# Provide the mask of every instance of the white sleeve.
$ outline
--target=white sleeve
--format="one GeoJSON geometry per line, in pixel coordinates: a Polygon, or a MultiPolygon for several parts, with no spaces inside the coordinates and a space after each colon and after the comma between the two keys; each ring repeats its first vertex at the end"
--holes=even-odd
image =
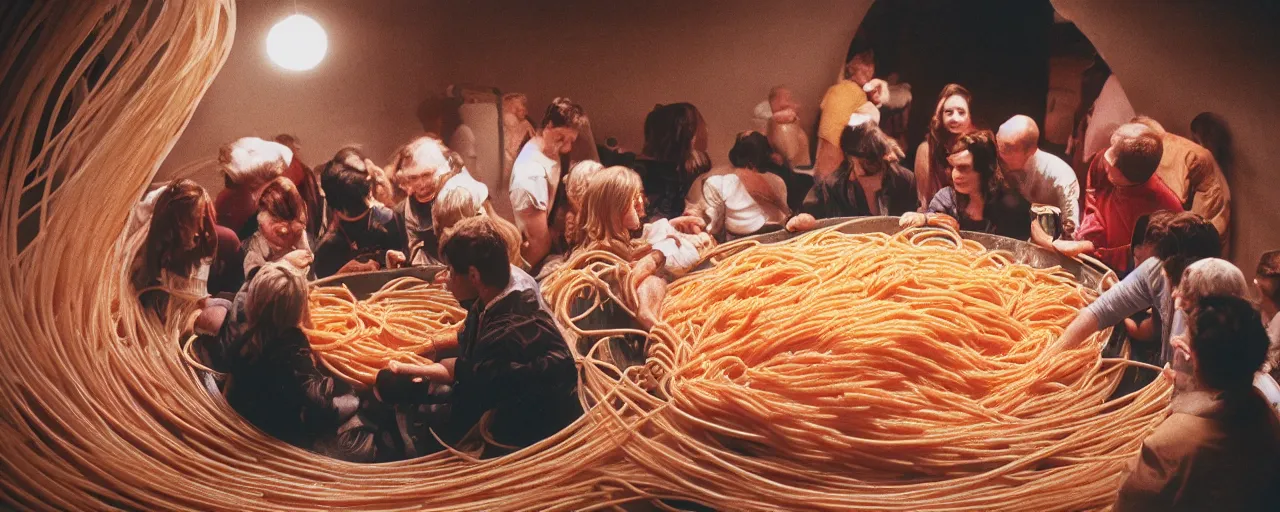
{"type": "Polygon", "coordinates": [[[470,194],[477,209],[482,208],[484,202],[489,199],[489,191],[487,185],[475,179],[471,173],[466,170],[452,178],[441,188],[440,195],[442,198],[447,192],[456,188],[461,188],[465,190],[470,194]]]}
{"type": "Polygon", "coordinates": [[[724,221],[725,209],[724,199],[720,189],[724,184],[724,176],[713,176],[708,178],[702,183],[703,215],[708,224],[707,229],[708,233],[717,234],[722,230],[724,221]]]}

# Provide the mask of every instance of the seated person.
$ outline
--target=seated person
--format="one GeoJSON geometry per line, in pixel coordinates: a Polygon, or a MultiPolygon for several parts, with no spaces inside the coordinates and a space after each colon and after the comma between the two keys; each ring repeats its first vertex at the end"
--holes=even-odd
{"type": "Polygon", "coordinates": [[[817,180],[805,201],[804,212],[818,218],[876,216],[880,215],[897,216],[918,210],[917,195],[914,174],[896,163],[888,138],[879,129],[875,121],[865,116],[853,115],[840,137],[840,147],[847,158],[834,172],[817,180]]]}
{"type": "Polygon", "coordinates": [[[645,116],[643,150],[633,161],[623,163],[641,175],[646,197],[646,215],[643,220],[651,222],[661,219],[673,219],[683,216],[701,218],[700,212],[692,209],[701,204],[700,200],[687,201],[701,187],[696,181],[711,168],[711,160],[706,152],[709,138],[708,124],[697,107],[689,103],[658,104],[645,116]]]}
{"type": "Polygon", "coordinates": [[[1040,132],[1034,120],[1027,116],[1017,115],[1002,124],[997,133],[997,147],[1006,180],[1032,203],[1052,206],[1058,209],[1064,233],[1069,236],[1079,224],[1079,205],[1080,187],[1074,171],[1065,161],[1038,148],[1040,132]]]}
{"type": "Polygon", "coordinates": [[[394,362],[387,369],[400,376],[423,378],[434,383],[451,385],[448,419],[437,430],[446,442],[456,443],[489,411],[494,411],[488,428],[493,440],[507,446],[526,447],[552,435],[574,421],[582,412],[576,392],[577,370],[568,345],[541,300],[534,279],[509,264],[507,243],[487,219],[477,217],[461,220],[442,241],[441,255],[450,269],[448,288],[460,303],[472,302],[463,329],[456,338],[440,340],[436,345],[437,362],[427,365],[410,365],[394,362]],[[457,358],[444,358],[453,351],[457,358]]]}
{"type": "Polygon", "coordinates": [[[767,171],[779,167],[775,153],[766,137],[758,132],[746,132],[739,135],[729,153],[732,168],[713,171],[701,182],[702,214],[707,224],[706,230],[720,241],[780,229],[791,215],[787,203],[787,190],[782,178],[767,171]]]}
{"type": "Polygon", "coordinates": [[[1259,315],[1246,300],[1234,297],[1213,296],[1200,299],[1188,320],[1188,340],[1177,342],[1178,357],[1187,359],[1194,389],[1178,394],[1172,402],[1170,415],[1145,439],[1117,496],[1115,511],[1273,510],[1280,501],[1280,419],[1252,386],[1254,375],[1266,358],[1267,342],[1259,315]]]}
{"type": "Polygon", "coordinates": [[[1099,157],[1105,167],[1107,180],[1111,186],[1103,188],[1091,187],[1094,195],[1089,201],[1079,227],[1074,235],[1075,240],[1051,240],[1037,225],[1033,226],[1035,244],[1050,248],[1070,257],[1086,253],[1094,256],[1118,272],[1128,271],[1126,258],[1129,251],[1128,243],[1138,217],[1160,210],[1181,211],[1183,206],[1176,196],[1154,175],[1161,158],[1162,142],[1152,130],[1141,124],[1129,123],[1117,128],[1112,137],[1112,146],[1099,157]]]}
{"type": "Polygon", "coordinates": [[[1270,343],[1269,355],[1266,365],[1266,370],[1280,381],[1280,251],[1267,251],[1261,256],[1256,269],[1254,284],[1260,297],[1260,307],[1270,343]]]}
{"type": "MultiPolygon", "coordinates": [[[[153,201],[145,241],[131,263],[131,281],[143,307],[154,311],[162,322],[168,318],[171,297],[192,303],[203,309],[207,307],[209,294],[206,281],[210,273],[211,262],[217,263],[220,255],[218,234],[214,222],[213,202],[202,187],[189,179],[180,179],[148,196],[153,201]]],[[[213,333],[221,327],[223,314],[214,316],[201,315],[194,328],[199,333],[213,333]]]]}
{"type": "Polygon", "coordinates": [[[988,131],[978,131],[961,136],[947,158],[951,168],[951,184],[939,191],[933,198],[924,214],[909,212],[903,215],[901,225],[906,226],[923,226],[928,220],[927,214],[943,214],[955,219],[961,230],[983,232],[1023,240],[1029,237],[1031,228],[1030,203],[1005,181],[998,164],[994,136],[988,131]]]}
{"type": "Polygon", "coordinates": [[[920,143],[916,151],[914,167],[919,202],[923,208],[927,208],[936,194],[944,188],[951,185],[951,166],[948,160],[950,149],[956,145],[961,137],[977,131],[971,109],[974,99],[971,93],[964,87],[955,83],[944,86],[938,97],[934,113],[929,124],[926,140],[920,143]]]}
{"type": "Polygon", "coordinates": [[[564,184],[566,191],[565,196],[568,206],[565,216],[565,225],[564,240],[569,247],[577,246],[581,241],[582,231],[581,219],[582,207],[589,177],[606,167],[600,163],[592,160],[585,160],[574,165],[566,179],[564,184]]]}
{"type": "Polygon", "coordinates": [[[320,190],[320,181],[317,172],[303,162],[300,155],[301,147],[299,139],[292,134],[279,134],[273,140],[285,146],[290,150],[292,157],[290,163],[283,173],[283,177],[287,178],[295,184],[306,206],[307,218],[307,226],[306,230],[309,243],[318,240],[323,231],[324,224],[326,220],[323,213],[325,209],[324,200],[320,190]]]}
{"type": "Polygon", "coordinates": [[[308,225],[308,213],[306,205],[296,186],[288,178],[280,177],[272,181],[260,194],[257,221],[258,230],[243,246],[243,267],[246,280],[251,280],[253,273],[264,264],[278,260],[291,252],[300,250],[310,252],[310,248],[305,231],[308,225]]]}
{"type": "Polygon", "coordinates": [[[314,270],[317,277],[321,278],[340,273],[378,270],[382,268],[399,268],[404,262],[405,231],[390,208],[374,202],[371,193],[374,181],[367,167],[367,161],[357,149],[348,147],[340,150],[322,171],[322,188],[335,217],[316,247],[314,270]]]}
{"type": "Polygon", "coordinates": [[[812,166],[809,148],[809,139],[802,126],[798,115],[799,103],[795,101],[791,90],[784,86],[775,86],[770,90],[768,102],[771,113],[765,132],[772,147],[782,157],[784,166],[795,168],[807,168],[812,166]]]}
{"type": "Polygon", "coordinates": [[[561,156],[570,152],[577,137],[585,116],[581,107],[567,98],[556,98],[548,107],[541,124],[538,134],[526,143],[513,165],[510,187],[510,198],[516,223],[525,241],[522,251],[525,260],[534,268],[538,268],[551,250],[553,242],[557,235],[552,232],[552,224],[550,215],[561,179],[561,156]]]}
{"type": "Polygon", "coordinates": [[[462,163],[459,155],[446,147],[437,139],[425,136],[414,140],[397,151],[394,161],[385,169],[407,197],[395,207],[398,222],[404,227],[411,265],[423,265],[434,262],[438,252],[438,232],[433,225],[431,214],[435,200],[451,190],[462,189],[478,209],[483,209],[490,215],[495,215],[489,199],[489,191],[486,185],[476,180],[462,163]]]}
{"type": "Polygon", "coordinates": [[[1075,349],[1090,336],[1107,327],[1117,325],[1136,313],[1149,309],[1155,312],[1160,334],[1161,350],[1157,364],[1168,362],[1172,354],[1171,340],[1184,324],[1182,315],[1174,307],[1173,290],[1180,282],[1186,267],[1202,259],[1219,257],[1221,249],[1217,233],[1211,224],[1194,214],[1180,212],[1175,214],[1159,213],[1151,215],[1144,239],[1145,243],[1153,247],[1152,256],[1140,262],[1136,269],[1077,314],[1055,344],[1054,349],[1044,352],[1050,356],[1060,351],[1075,349]]]}
{"type": "Polygon", "coordinates": [[[436,227],[442,237],[461,221],[468,218],[477,217],[483,217],[489,221],[507,243],[509,252],[509,259],[512,265],[523,270],[526,266],[519,252],[521,241],[519,231],[512,223],[498,216],[489,214],[484,209],[478,208],[474,201],[474,196],[464,188],[453,188],[446,192],[432,203],[431,218],[432,225],[436,227]]]}
{"type": "MultiPolygon", "coordinates": [[[[303,271],[284,261],[265,264],[249,284],[245,293],[246,324],[238,329],[228,329],[215,338],[203,338],[205,356],[214,370],[228,374],[226,401],[244,418],[267,434],[295,446],[315,451],[322,442],[338,436],[339,427],[355,416],[360,404],[349,385],[318,367],[307,337],[300,327],[308,322],[308,290],[303,271]]],[[[364,443],[325,443],[325,445],[357,447],[353,450],[322,451],[326,455],[344,460],[372,461],[374,457],[359,448],[367,448],[364,443]]],[[[348,429],[345,434],[356,435],[361,433],[348,429]]]]}
{"type": "Polygon", "coordinates": [[[679,275],[688,271],[698,260],[701,252],[715,245],[708,233],[690,234],[677,232],[665,218],[646,226],[641,222],[644,212],[644,192],[641,179],[636,172],[616,165],[591,174],[584,194],[581,213],[583,221],[582,239],[575,249],[592,250],[604,250],[633,263],[626,282],[619,285],[636,292],[638,321],[644,328],[650,328],[657,322],[662,300],[666,293],[666,281],[658,274],[679,275]],[[643,231],[642,239],[635,239],[631,234],[636,231],[643,231]]]}
{"type": "Polygon", "coordinates": [[[292,152],[283,144],[254,137],[244,137],[223,146],[220,151],[219,160],[224,178],[225,187],[216,197],[214,205],[218,214],[217,223],[234,231],[239,239],[246,240],[258,229],[254,222],[258,210],[258,198],[265,187],[274,180],[282,175],[289,166],[292,159],[292,152]]]}

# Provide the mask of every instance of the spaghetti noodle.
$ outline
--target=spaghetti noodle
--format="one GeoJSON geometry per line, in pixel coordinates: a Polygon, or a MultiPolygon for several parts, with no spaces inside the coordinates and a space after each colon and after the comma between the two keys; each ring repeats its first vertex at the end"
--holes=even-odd
{"type": "Polygon", "coordinates": [[[314,352],[318,353],[323,364],[338,377],[358,386],[372,386],[377,373],[392,361],[414,364],[427,364],[432,361],[419,354],[434,353],[434,340],[458,330],[466,313],[446,290],[411,277],[402,277],[389,282],[365,300],[356,300],[348,288],[341,286],[316,287],[311,291],[310,300],[311,327],[305,330],[314,352]]]}
{"type": "Polygon", "coordinates": [[[582,252],[543,285],[559,321],[574,335],[600,339],[580,353],[582,400],[592,406],[580,420],[548,439],[504,457],[479,462],[455,451],[392,464],[361,465],[332,460],[268,438],[198,384],[179,347],[181,321],[195,304],[175,294],[167,323],[140,309],[126,273],[145,233],[120,236],[133,204],[186,124],[231,49],[235,13],[232,1],[54,1],[0,5],[0,20],[23,19],[5,33],[0,75],[17,97],[6,105],[0,139],[0,161],[7,162],[0,226],[0,411],[0,500],[5,508],[45,510],[599,510],[635,501],[688,500],[721,509],[1039,510],[1105,508],[1144,435],[1162,415],[1170,388],[1162,380],[1122,399],[1106,401],[1121,366],[1084,347],[1054,361],[1035,357],[1089,295],[1058,274],[1015,265],[977,247],[922,232],[853,236],[823,230],[779,245],[730,244],[717,249],[714,268],[674,283],[654,331],[588,331],[575,326],[574,298],[635,310],[632,293],[616,291],[630,264],[606,252],[582,252]],[[649,336],[646,365],[620,369],[601,341],[620,334],[649,336]]]}

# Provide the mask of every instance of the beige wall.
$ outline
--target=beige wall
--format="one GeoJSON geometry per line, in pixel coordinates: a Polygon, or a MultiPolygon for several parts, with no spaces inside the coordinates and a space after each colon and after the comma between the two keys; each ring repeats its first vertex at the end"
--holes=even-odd
{"type": "MultiPolygon", "coordinates": [[[[157,179],[166,179],[176,170],[197,160],[215,158],[219,145],[245,135],[269,136],[286,131],[301,137],[303,160],[311,165],[328,159],[338,148],[351,143],[361,144],[380,163],[395,149],[421,130],[414,114],[418,104],[435,80],[436,35],[416,20],[433,19],[429,4],[413,0],[329,1],[298,1],[299,11],[316,19],[326,30],[329,40],[328,54],[316,69],[296,73],[273,66],[266,57],[265,38],[270,26],[294,12],[293,0],[250,0],[237,2],[236,39],[228,60],[201,103],[190,124],[163,165],[157,179]]],[[[200,173],[195,179],[214,190],[221,189],[221,179],[212,173],[200,173]]]]}
{"type": "MultiPolygon", "coordinates": [[[[252,0],[238,3],[237,42],[227,63],[160,172],[162,179],[184,164],[214,155],[219,144],[246,134],[296,133],[303,139],[305,160],[315,164],[346,143],[362,143],[379,162],[419,130],[413,111],[425,93],[450,82],[485,84],[529,94],[534,118],[553,95],[568,95],[586,106],[598,140],[615,135],[629,150],[640,147],[643,116],[657,102],[689,101],[699,106],[710,125],[712,158],[722,162],[735,132],[750,128],[750,111],[773,84],[788,83],[806,103],[806,122],[811,124],[820,94],[832,80],[850,39],[871,1],[816,0],[788,5],[766,0],[655,0],[648,2],[568,0],[545,2],[371,0],[359,2],[311,0],[299,3],[302,11],[315,17],[330,34],[330,53],[316,70],[295,74],[274,68],[265,58],[264,37],[271,24],[292,12],[292,0],[252,0]]],[[[1280,149],[1269,120],[1280,119],[1280,100],[1271,87],[1280,81],[1280,42],[1260,14],[1216,2],[1114,2],[1107,0],[1055,0],[1055,7],[1080,27],[1114,68],[1136,109],[1185,134],[1190,120],[1202,110],[1224,115],[1236,135],[1236,165],[1230,177],[1234,195],[1236,261],[1249,270],[1262,250],[1280,247],[1280,196],[1271,185],[1280,149]]],[[[219,180],[208,175],[200,180],[215,189],[219,180]]]]}
{"type": "MultiPolygon", "coordinates": [[[[818,0],[786,6],[769,0],[713,1],[656,0],[647,2],[564,0],[556,2],[506,2],[495,0],[435,2],[418,1],[300,2],[301,11],[316,18],[330,34],[330,52],[317,69],[297,74],[279,70],[266,61],[263,38],[272,24],[292,12],[292,1],[239,1],[237,39],[230,58],[161,171],[161,179],[190,162],[215,155],[220,144],[246,134],[268,135],[287,130],[301,136],[305,161],[317,163],[347,142],[362,143],[378,162],[420,130],[413,111],[426,93],[447,83],[475,83],[528,94],[535,121],[550,98],[565,94],[585,106],[599,142],[613,135],[629,150],[641,147],[643,118],[655,103],[687,101],[699,106],[710,127],[712,160],[724,162],[735,132],[751,128],[750,112],[773,84],[789,83],[800,98],[812,98],[805,107],[806,122],[811,123],[821,94],[834,78],[854,32],[871,1],[818,0]]],[[[217,178],[201,177],[200,181],[216,188],[217,178]]]]}
{"type": "Polygon", "coordinates": [[[1234,260],[1251,277],[1260,252],[1280,247],[1280,195],[1275,183],[1280,158],[1280,141],[1273,123],[1280,118],[1280,97],[1274,91],[1280,80],[1280,40],[1275,30],[1277,8],[1250,7],[1251,2],[1117,2],[1109,0],[1054,0],[1055,7],[1089,37],[1116,73],[1136,110],[1159,120],[1170,130],[1187,136],[1190,122],[1199,112],[1210,111],[1223,115],[1234,135],[1235,164],[1228,177],[1232,189],[1234,222],[1234,260]]]}

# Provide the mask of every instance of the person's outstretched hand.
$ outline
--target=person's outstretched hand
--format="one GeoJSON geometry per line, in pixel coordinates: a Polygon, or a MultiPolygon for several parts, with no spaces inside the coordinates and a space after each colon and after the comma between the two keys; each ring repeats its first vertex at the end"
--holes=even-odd
{"type": "Polygon", "coordinates": [[[785,229],[790,232],[802,232],[811,230],[816,227],[817,221],[815,217],[807,213],[803,213],[790,218],[786,224],[785,229]]]}
{"type": "Polygon", "coordinates": [[[690,215],[684,215],[669,221],[672,227],[678,231],[689,234],[698,234],[703,232],[706,227],[706,222],[702,218],[690,215]]]}

